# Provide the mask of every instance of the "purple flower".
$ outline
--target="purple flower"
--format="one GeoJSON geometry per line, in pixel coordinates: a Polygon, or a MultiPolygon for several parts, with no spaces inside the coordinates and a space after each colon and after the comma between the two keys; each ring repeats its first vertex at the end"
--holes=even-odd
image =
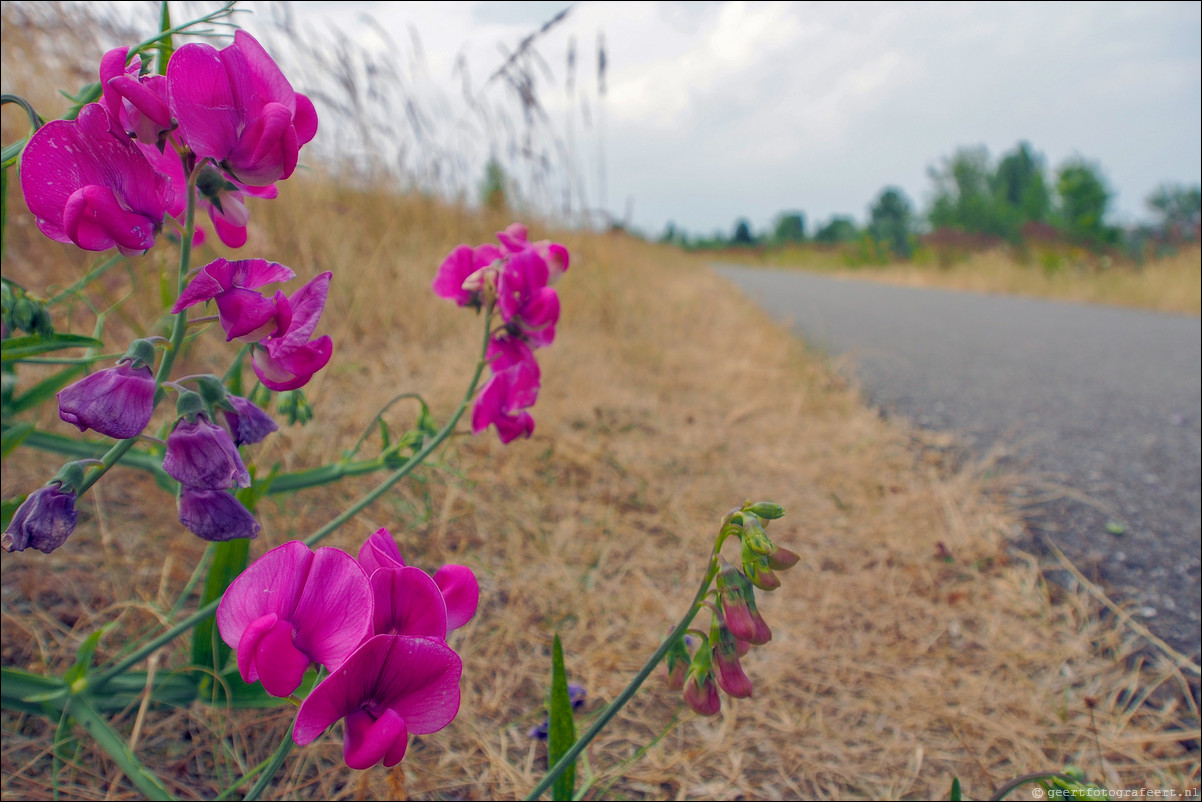
{"type": "Polygon", "coordinates": [[[473,433],[479,433],[494,424],[501,442],[507,443],[519,436],[529,437],[534,427],[534,420],[525,410],[536,402],[540,381],[540,369],[529,346],[520,337],[504,337],[491,340],[486,353],[493,375],[480,391],[473,408],[472,417],[473,433]]]}
{"type": "Polygon", "coordinates": [[[290,541],[262,555],[229,585],[215,616],[223,640],[236,651],[240,675],[247,682],[261,681],[265,689],[274,696],[287,696],[298,688],[309,665],[315,662],[332,669],[341,666],[370,633],[373,610],[372,592],[367,577],[352,557],[337,549],[321,548],[315,553],[299,541],[290,541]]]}
{"type": "Polygon", "coordinates": [[[38,228],[47,236],[59,242],[71,242],[86,250],[101,251],[115,246],[125,255],[135,255],[151,247],[173,197],[169,179],[155,170],[131,139],[111,130],[109,115],[100,104],[87,104],[74,121],[58,120],[46,124],[31,137],[21,156],[21,186],[38,228]]]}
{"type": "Polygon", "coordinates": [[[74,530],[77,522],[76,493],[73,488],[67,488],[59,481],[52,482],[32,492],[18,508],[0,540],[0,544],[6,552],[21,551],[31,547],[48,554],[63,544],[74,530]]]}
{"type": "MultiPolygon", "coordinates": [[[[587,694],[585,687],[577,683],[567,683],[567,688],[570,706],[573,711],[579,710],[584,704],[587,694]]],[[[547,740],[549,736],[549,714],[547,714],[541,723],[532,728],[528,733],[528,737],[539,740],[547,740]]]]}
{"type": "Polygon", "coordinates": [[[282,391],[297,389],[307,384],[314,374],[328,363],[332,353],[332,341],[328,335],[310,341],[324,307],[332,274],[325,272],[315,277],[291,296],[286,298],[278,291],[274,301],[279,325],[275,331],[256,345],[252,352],[252,366],[260,381],[271,390],[282,391]]]}
{"type": "Polygon", "coordinates": [[[148,424],[153,413],[156,384],[150,366],[127,357],[122,359],[116,367],[100,370],[63,389],[57,394],[60,419],[75,426],[82,432],[90,429],[116,439],[125,439],[138,436],[148,424]]]}
{"type": "Polygon", "coordinates": [[[203,414],[181,418],[167,439],[163,469],[186,488],[210,490],[221,490],[235,487],[250,487],[250,476],[230,435],[225,429],[213,423],[203,414]]]}
{"type": "Polygon", "coordinates": [[[529,243],[527,239],[528,233],[525,225],[516,222],[497,234],[498,239],[508,253],[518,253],[525,250],[532,250],[547,263],[549,274],[548,283],[553,283],[568,269],[570,256],[566,246],[546,240],[529,243]]]}
{"type": "Polygon", "coordinates": [[[178,501],[179,522],[197,536],[210,542],[221,542],[239,538],[255,538],[260,530],[260,526],[249,511],[229,492],[222,490],[206,490],[184,486],[181,490],[178,501]]]}
{"type": "Polygon", "coordinates": [[[234,43],[221,50],[199,43],[186,44],[175,53],[168,64],[167,79],[170,99],[182,136],[196,156],[213,159],[242,183],[264,187],[291,175],[297,164],[299,148],[314,138],[318,123],[315,109],[307,97],[295,92],[272,58],[252,36],[240,30],[235,33],[234,43]]]}
{"type": "MultiPolygon", "coordinates": [[[[246,342],[257,342],[276,331],[281,324],[280,300],[284,296],[278,292],[273,300],[254,290],[265,285],[289,280],[295,277],[295,273],[285,266],[262,259],[229,261],[223,258],[218,258],[201,269],[185,288],[171,310],[174,315],[199,303],[215,300],[222,327],[227,332],[227,342],[236,339],[246,342]]],[[[291,311],[284,311],[285,315],[291,316],[291,311]]]]}
{"type": "Polygon", "coordinates": [[[226,395],[224,401],[228,408],[218,407],[223,419],[236,447],[259,442],[269,434],[278,430],[278,425],[268,414],[247,399],[232,395],[226,395]]]}
{"type": "Polygon", "coordinates": [[[440,730],[454,719],[460,704],[459,680],[462,672],[462,660],[446,644],[436,639],[391,635],[377,635],[368,640],[311,692],[300,707],[293,731],[294,741],[299,745],[309,744],[339,719],[346,718],[344,737],[344,757],[350,769],[366,769],[378,763],[390,768],[400,762],[406,750],[409,733],[426,734],[440,730]]]}
{"type": "Polygon", "coordinates": [[[115,131],[133,136],[140,142],[157,148],[173,125],[168,100],[167,82],[165,76],[155,75],[140,76],[141,59],[137,55],[126,65],[128,47],[121,47],[107,52],[100,61],[99,72],[103,104],[107,110],[115,131]]]}
{"type": "Polygon", "coordinates": [[[723,691],[735,698],[749,698],[752,694],[752,685],[742,668],[739,658],[739,642],[719,617],[716,621],[716,633],[712,637],[712,661],[717,670],[717,681],[723,691]]]}
{"type": "Polygon", "coordinates": [[[460,245],[449,254],[440,266],[432,283],[432,290],[440,297],[454,301],[460,306],[478,305],[480,301],[480,292],[484,284],[483,272],[502,257],[501,251],[493,245],[483,245],[474,248],[466,245],[460,245]]]}
{"type": "Polygon", "coordinates": [[[700,715],[710,716],[719,713],[721,701],[717,685],[715,684],[710,650],[704,646],[698,649],[690,666],[684,684],[684,698],[687,704],[700,715]]]}
{"type": "Polygon", "coordinates": [[[548,286],[549,270],[546,261],[533,250],[525,250],[509,257],[501,268],[497,282],[497,306],[503,321],[513,326],[535,347],[549,345],[553,341],[560,308],[558,296],[555,290],[548,286]]]}

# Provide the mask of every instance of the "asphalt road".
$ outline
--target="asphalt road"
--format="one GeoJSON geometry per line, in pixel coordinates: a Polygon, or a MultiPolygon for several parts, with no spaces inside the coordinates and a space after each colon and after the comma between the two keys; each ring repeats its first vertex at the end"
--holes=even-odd
{"type": "Polygon", "coordinates": [[[715,269],[821,353],[847,355],[866,398],[886,414],[902,416],[923,427],[957,433],[978,457],[991,456],[1029,477],[1016,492],[1032,544],[1050,537],[1085,575],[1095,580],[1159,636],[1197,661],[1200,652],[1202,443],[1201,426],[1202,327],[1199,318],[1108,307],[833,279],[804,273],[717,265],[715,269]]]}

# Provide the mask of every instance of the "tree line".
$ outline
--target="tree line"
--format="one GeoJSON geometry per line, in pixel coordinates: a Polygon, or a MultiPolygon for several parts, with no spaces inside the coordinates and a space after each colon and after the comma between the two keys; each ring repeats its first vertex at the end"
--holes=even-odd
{"type": "Polygon", "coordinates": [[[927,170],[933,186],[928,207],[920,212],[902,190],[892,185],[882,189],[869,205],[867,223],[861,228],[850,215],[836,215],[809,233],[804,211],[791,210],[778,213],[770,230],[757,234],[745,218],[737,220],[729,237],[720,232],[709,236],[693,236],[669,223],[659,240],[697,249],[766,245],[779,246],[811,242],[829,245],[858,243],[881,258],[909,259],[920,244],[977,249],[1007,244],[1020,247],[1033,241],[1066,243],[1096,251],[1125,251],[1136,256],[1198,239],[1202,197],[1200,187],[1165,183],[1145,199],[1151,222],[1122,229],[1110,221],[1114,196],[1097,164],[1075,156],[1049,172],[1044,157],[1023,141],[995,162],[984,145],[963,147],[927,170]]]}

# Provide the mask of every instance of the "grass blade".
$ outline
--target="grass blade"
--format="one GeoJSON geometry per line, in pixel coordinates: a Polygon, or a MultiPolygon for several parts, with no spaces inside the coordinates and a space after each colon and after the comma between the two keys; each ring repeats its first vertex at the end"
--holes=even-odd
{"type": "MultiPolygon", "coordinates": [[[[569,750],[576,741],[573,713],[567,685],[562,648],[558,634],[555,634],[553,644],[551,689],[548,707],[549,711],[548,763],[551,767],[569,750]]],[[[560,775],[554,781],[552,787],[552,800],[570,802],[573,797],[575,782],[576,764],[575,760],[567,765],[560,775]]]]}

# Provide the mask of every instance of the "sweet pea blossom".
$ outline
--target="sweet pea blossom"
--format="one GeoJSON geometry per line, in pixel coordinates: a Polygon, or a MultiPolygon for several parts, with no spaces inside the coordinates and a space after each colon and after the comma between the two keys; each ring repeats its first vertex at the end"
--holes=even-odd
{"type": "MultiPolygon", "coordinates": [[[[285,266],[262,259],[252,259],[232,261],[220,258],[204,266],[188,284],[171,309],[172,314],[176,314],[199,303],[216,300],[220,322],[227,335],[227,341],[258,342],[280,328],[280,303],[284,296],[279,291],[273,300],[254,290],[265,285],[289,280],[295,277],[295,273],[285,266]]],[[[291,317],[290,310],[284,313],[291,317]]]]}
{"type": "Polygon", "coordinates": [[[156,171],[129,137],[113,131],[109,114],[99,103],[85,105],[75,120],[57,120],[47,123],[31,136],[22,153],[20,172],[22,191],[39,231],[58,242],[71,242],[86,250],[101,251],[115,246],[123,255],[134,255],[151,248],[173,198],[169,179],[156,171]]]}
{"type": "Polygon", "coordinates": [[[325,366],[331,358],[333,347],[331,338],[327,335],[310,341],[322,313],[328,294],[332,273],[327,271],[315,277],[291,296],[285,297],[278,291],[274,300],[277,311],[278,328],[258,343],[252,352],[252,366],[260,381],[271,390],[284,391],[297,389],[307,384],[314,374],[325,366]]]}
{"type": "Polygon", "coordinates": [[[548,286],[549,270],[545,260],[532,250],[524,250],[507,259],[500,271],[497,281],[497,307],[503,321],[517,329],[535,348],[549,345],[553,341],[560,310],[558,295],[554,289],[548,286]]]}
{"type": "Polygon", "coordinates": [[[238,29],[233,43],[220,51],[204,43],[188,43],[176,51],[168,64],[167,79],[171,106],[178,121],[180,134],[193,152],[201,158],[211,158],[243,184],[263,187],[290,176],[296,167],[299,149],[314,137],[318,123],[316,112],[308,97],[295,92],[275,62],[251,35],[238,29]]]}
{"type": "Polygon", "coordinates": [[[352,557],[334,548],[321,548],[314,552],[299,541],[290,541],[262,555],[229,585],[215,617],[223,640],[236,651],[240,675],[247,682],[261,681],[265,689],[274,696],[287,696],[298,688],[309,665],[315,662],[332,669],[341,666],[370,633],[374,604],[367,576],[352,557]]]}
{"type": "MultiPolygon", "coordinates": [[[[145,362],[128,354],[114,367],[98,371],[66,387],[57,394],[60,419],[76,426],[81,432],[90,429],[116,439],[125,439],[138,436],[147,426],[153,413],[156,384],[150,366],[145,362]]],[[[146,344],[152,359],[153,347],[146,344]]]]}
{"type": "Polygon", "coordinates": [[[487,244],[475,247],[460,245],[449,254],[440,266],[432,283],[432,289],[437,296],[456,302],[459,306],[480,305],[480,293],[484,284],[482,272],[494,264],[502,255],[501,251],[495,246],[487,244]]]}
{"type": "Polygon", "coordinates": [[[209,490],[183,486],[178,499],[178,515],[180,523],[192,533],[204,540],[212,542],[221,542],[242,538],[256,538],[261,528],[250,511],[245,508],[231,493],[225,490],[209,490]]]}
{"type": "Polygon", "coordinates": [[[163,469],[185,487],[204,490],[224,490],[235,486],[250,487],[250,476],[228,431],[210,421],[205,414],[200,413],[193,416],[181,418],[167,438],[163,469]]]}
{"type": "Polygon", "coordinates": [[[236,447],[257,443],[270,434],[278,430],[278,425],[267,413],[245,398],[228,394],[217,408],[226,428],[229,432],[236,447]]]}
{"type": "Polygon", "coordinates": [[[496,236],[508,253],[518,253],[525,250],[532,250],[546,262],[549,272],[548,283],[554,283],[569,267],[570,256],[566,247],[561,244],[545,240],[530,243],[527,239],[528,234],[527,227],[520,223],[513,223],[496,236]]]}
{"type": "Polygon", "coordinates": [[[65,486],[63,482],[55,480],[31,493],[16,510],[0,541],[0,545],[6,552],[21,551],[31,547],[48,554],[62,545],[73,531],[77,523],[76,492],[73,487],[65,486]]]}
{"type": "Polygon", "coordinates": [[[460,706],[459,682],[462,671],[462,660],[446,644],[437,639],[394,635],[376,635],[365,642],[312,691],[300,706],[293,730],[293,739],[299,746],[311,743],[336,721],[345,718],[344,757],[349,768],[363,770],[381,762],[386,767],[395,766],[405,755],[409,733],[428,734],[440,730],[453,720],[460,706]]]}
{"type": "MultiPolygon", "coordinates": [[[[479,596],[479,585],[474,573],[465,566],[448,563],[437,570],[432,580],[440,594],[445,608],[446,631],[457,629],[470,621],[478,608],[479,596]]],[[[398,546],[386,528],[380,528],[365,540],[358,553],[358,561],[371,578],[376,589],[376,574],[381,571],[395,571],[407,567],[398,546]]],[[[414,598],[428,597],[429,586],[412,578],[407,584],[403,579],[380,579],[381,588],[388,587],[391,593],[410,595],[414,598]],[[402,585],[401,589],[393,591],[392,585],[383,585],[385,581],[402,585]]],[[[400,611],[401,615],[414,620],[434,618],[437,614],[422,607],[420,612],[405,613],[406,603],[395,601],[395,595],[383,600],[377,593],[377,605],[390,606],[400,611]]],[[[394,624],[401,619],[402,626],[390,626],[378,610],[376,619],[382,623],[376,627],[377,634],[393,631],[399,634],[423,634],[407,630],[400,615],[390,619],[394,624]]],[[[436,605],[427,599],[420,604],[431,607],[436,605]]]]}
{"type": "Polygon", "coordinates": [[[535,404],[540,383],[540,369],[529,346],[519,337],[502,337],[491,340],[486,353],[492,375],[478,394],[472,413],[473,433],[478,433],[493,425],[503,443],[507,443],[520,436],[529,437],[534,427],[533,418],[525,410],[535,404]]]}
{"type": "Polygon", "coordinates": [[[128,47],[121,47],[108,51],[100,60],[99,73],[103,102],[115,131],[133,136],[140,142],[158,148],[164,144],[163,139],[173,126],[171,111],[168,104],[168,94],[166,77],[159,75],[140,76],[141,58],[135,55],[127,64],[128,47]]]}

